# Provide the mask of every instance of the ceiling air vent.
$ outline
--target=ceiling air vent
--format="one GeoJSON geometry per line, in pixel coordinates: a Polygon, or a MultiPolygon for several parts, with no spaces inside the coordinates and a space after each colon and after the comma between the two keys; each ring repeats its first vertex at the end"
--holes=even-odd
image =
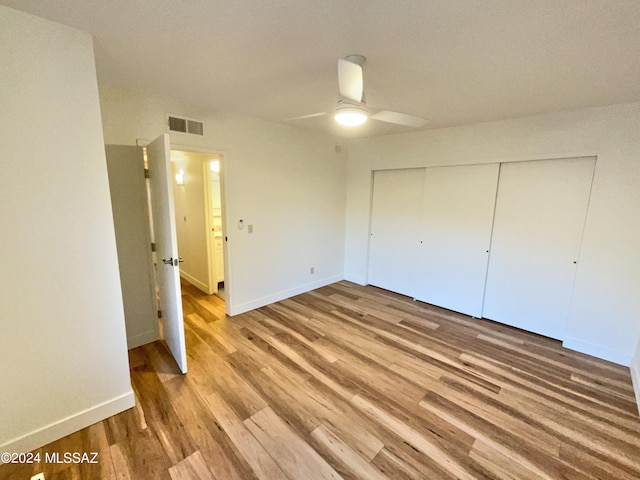
{"type": "Polygon", "coordinates": [[[172,115],[167,115],[167,124],[169,131],[173,132],[177,132],[190,134],[202,136],[204,135],[204,124],[202,121],[190,119],[179,117],[172,115]]]}

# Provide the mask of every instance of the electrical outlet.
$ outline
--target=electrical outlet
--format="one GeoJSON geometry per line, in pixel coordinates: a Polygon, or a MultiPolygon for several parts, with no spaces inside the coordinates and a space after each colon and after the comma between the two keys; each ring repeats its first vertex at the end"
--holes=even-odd
{"type": "Polygon", "coordinates": [[[247,225],[247,230],[248,234],[252,234],[253,232],[253,226],[254,225],[251,224],[247,225]]]}
{"type": "Polygon", "coordinates": [[[33,476],[32,476],[30,480],[45,480],[45,476],[44,473],[39,473],[33,476]]]}
{"type": "Polygon", "coordinates": [[[312,276],[315,272],[315,267],[310,267],[310,274],[312,274],[312,276]]]}

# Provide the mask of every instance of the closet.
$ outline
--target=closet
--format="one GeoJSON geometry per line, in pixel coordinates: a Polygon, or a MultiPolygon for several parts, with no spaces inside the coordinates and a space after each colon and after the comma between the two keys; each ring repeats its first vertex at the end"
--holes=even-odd
{"type": "Polygon", "coordinates": [[[502,164],[494,221],[492,243],[483,313],[484,317],[557,339],[563,339],[577,264],[596,158],[571,159],[509,163],[502,164]]]}
{"type": "Polygon", "coordinates": [[[400,170],[376,171],[374,175],[374,191],[371,222],[372,228],[370,244],[369,283],[388,290],[415,297],[415,288],[418,283],[415,268],[415,262],[419,252],[417,239],[419,231],[419,221],[421,214],[425,168],[400,170]]]}
{"type": "Polygon", "coordinates": [[[374,171],[369,268],[369,283],[429,303],[476,317],[483,317],[558,339],[562,338],[571,296],[596,158],[567,159],[374,171]]]}
{"type": "Polygon", "coordinates": [[[419,223],[419,255],[416,263],[417,271],[416,299],[477,317],[481,316],[491,236],[491,231],[499,169],[499,164],[441,167],[426,168],[424,175],[422,213],[419,223]]]}

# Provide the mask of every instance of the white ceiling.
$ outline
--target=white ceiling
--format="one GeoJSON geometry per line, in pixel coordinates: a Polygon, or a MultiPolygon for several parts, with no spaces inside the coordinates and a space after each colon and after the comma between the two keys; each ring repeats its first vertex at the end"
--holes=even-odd
{"type": "MultiPolygon", "coordinates": [[[[238,113],[277,122],[289,117],[332,109],[338,98],[336,59],[355,53],[367,56],[364,74],[368,105],[403,112],[430,119],[426,129],[640,100],[640,0],[99,0],[0,0],[2,4],[90,32],[94,37],[99,80],[142,91],[170,96],[213,109],[238,113]]],[[[330,117],[288,122],[297,126],[321,130],[347,137],[372,136],[412,130],[372,121],[357,129],[338,128],[330,117]]]]}

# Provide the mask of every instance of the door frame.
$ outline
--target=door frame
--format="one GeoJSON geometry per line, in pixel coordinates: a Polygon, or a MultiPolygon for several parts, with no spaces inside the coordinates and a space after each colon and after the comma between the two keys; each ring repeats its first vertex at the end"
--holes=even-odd
{"type": "MultiPolygon", "coordinates": [[[[231,260],[231,248],[229,247],[227,218],[229,218],[228,209],[226,198],[228,175],[227,169],[228,165],[226,152],[221,150],[199,147],[171,142],[170,149],[201,154],[207,154],[218,157],[220,161],[220,190],[222,213],[222,221],[224,237],[223,246],[224,272],[225,296],[225,313],[230,316],[230,308],[232,296],[232,275],[229,267],[231,260]]],[[[207,239],[206,243],[208,267],[208,274],[209,284],[213,285],[213,280],[212,263],[211,258],[215,253],[211,251],[210,226],[208,211],[208,201],[210,197],[209,184],[208,160],[202,160],[204,197],[205,232],[207,239]]]]}

